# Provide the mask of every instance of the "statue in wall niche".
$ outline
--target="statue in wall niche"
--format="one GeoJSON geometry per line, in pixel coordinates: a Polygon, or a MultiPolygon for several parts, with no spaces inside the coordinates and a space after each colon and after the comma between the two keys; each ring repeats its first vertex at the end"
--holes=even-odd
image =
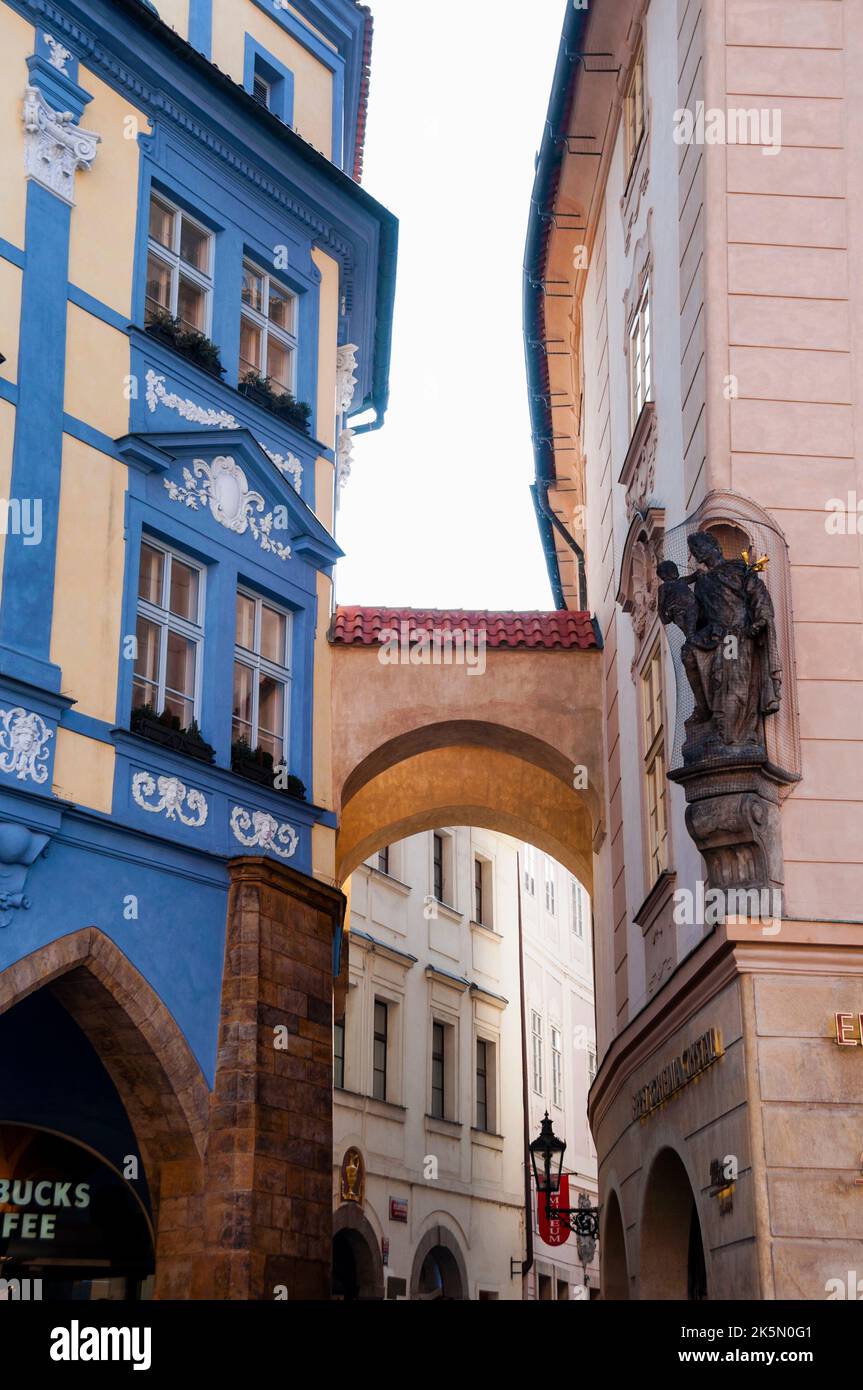
{"type": "Polygon", "coordinates": [[[763,720],[780,710],[782,676],[772,601],[760,574],[764,561],[751,562],[746,551],[740,559],[726,560],[715,536],[709,531],[697,531],[688,538],[688,548],[697,568],[683,577],[671,561],[663,561],[657,572],[661,581],[658,598],[659,615],[664,624],[673,623],[685,634],[681,658],[694,698],[694,710],[685,723],[687,735],[682,752],[685,766],[766,759],[763,720]]]}

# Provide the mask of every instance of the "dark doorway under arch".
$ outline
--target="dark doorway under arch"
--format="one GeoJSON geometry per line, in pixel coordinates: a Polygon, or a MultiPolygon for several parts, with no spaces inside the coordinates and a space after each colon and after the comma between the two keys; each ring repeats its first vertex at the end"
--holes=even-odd
{"type": "Polygon", "coordinates": [[[333,1221],[334,1231],[332,1249],[332,1299],[340,1301],[381,1301],[384,1296],[383,1262],[373,1228],[355,1204],[346,1204],[336,1210],[333,1221]]]}
{"type": "Polygon", "coordinates": [[[607,1201],[601,1253],[601,1287],[603,1300],[620,1301],[629,1300],[629,1286],[624,1231],[619,1201],[616,1193],[612,1191],[607,1201]]]}
{"type": "Polygon", "coordinates": [[[435,1246],[426,1255],[420,1268],[416,1299],[430,1301],[438,1299],[453,1300],[463,1300],[465,1296],[457,1263],[451,1252],[442,1246],[435,1246]]]}
{"type": "Polygon", "coordinates": [[[451,1301],[460,1301],[469,1299],[467,1272],[464,1258],[458,1242],[447,1228],[439,1225],[430,1229],[421,1240],[414,1255],[411,1278],[410,1297],[414,1300],[429,1301],[440,1299],[451,1301]]]}
{"type": "Polygon", "coordinates": [[[705,1254],[697,1205],[685,1166],[677,1153],[668,1147],[660,1152],[653,1163],[646,1187],[641,1226],[640,1299],[701,1301],[709,1298],[705,1254]]]}

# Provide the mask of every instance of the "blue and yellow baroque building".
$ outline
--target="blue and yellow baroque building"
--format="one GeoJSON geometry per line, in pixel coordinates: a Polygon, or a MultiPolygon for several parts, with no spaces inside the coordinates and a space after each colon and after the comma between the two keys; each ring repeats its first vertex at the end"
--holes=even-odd
{"type": "Polygon", "coordinates": [[[322,1297],[328,1294],[332,990],[345,904],[335,885],[329,660],[335,500],[354,428],[378,428],[386,411],[398,224],[360,185],[369,77],[371,13],[348,0],[3,0],[0,102],[0,500],[0,1047],[0,1275],[43,1278],[53,1296],[322,1297]],[[71,1205],[59,1173],[87,1190],[87,1203],[71,1205]]]}

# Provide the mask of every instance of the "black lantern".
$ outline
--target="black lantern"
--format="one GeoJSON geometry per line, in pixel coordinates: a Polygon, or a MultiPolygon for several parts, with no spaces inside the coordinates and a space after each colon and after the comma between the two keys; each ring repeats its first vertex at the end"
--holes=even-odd
{"type": "MultiPolygon", "coordinates": [[[[559,1192],[566,1143],[554,1134],[552,1121],[546,1111],[542,1122],[539,1136],[530,1143],[529,1149],[537,1192],[545,1196],[548,1209],[560,1223],[586,1242],[594,1242],[598,1239],[599,1219],[599,1209],[591,1207],[585,1193],[580,1194],[578,1208],[552,1207],[551,1198],[559,1192]]],[[[587,1262],[592,1258],[594,1244],[587,1262]]]]}
{"type": "Polygon", "coordinates": [[[559,1191],[563,1159],[567,1144],[554,1134],[552,1122],[547,1111],[541,1123],[540,1135],[529,1145],[532,1164],[537,1191],[543,1193],[548,1197],[559,1191]]]}

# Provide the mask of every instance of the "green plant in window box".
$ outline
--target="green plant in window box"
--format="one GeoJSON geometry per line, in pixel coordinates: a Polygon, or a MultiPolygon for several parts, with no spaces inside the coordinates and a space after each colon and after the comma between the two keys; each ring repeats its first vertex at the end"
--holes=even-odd
{"type": "Polygon", "coordinates": [[[306,799],[306,788],[300,779],[292,774],[288,774],[286,780],[284,765],[274,763],[273,755],[259,746],[253,749],[247,740],[241,738],[232,743],[231,762],[232,770],[239,775],[275,790],[281,791],[295,799],[303,801],[306,799]]]}
{"type": "Polygon", "coordinates": [[[309,433],[311,414],[311,406],[304,402],[297,401],[289,391],[275,387],[270,377],[261,375],[254,371],[248,371],[241,377],[238,388],[243,395],[292,425],[303,433],[309,433]]]}
{"type": "Polygon", "coordinates": [[[174,751],[181,752],[209,764],[214,760],[215,750],[204,739],[195,719],[185,728],[181,727],[180,719],[167,708],[158,714],[151,704],[146,703],[132,709],[130,727],[132,731],[174,751]]]}
{"type": "Polygon", "coordinates": [[[225,370],[221,363],[218,346],[205,335],[174,317],[166,310],[158,310],[152,314],[146,326],[147,334],[163,342],[212,375],[220,378],[224,376],[225,370]]]}

